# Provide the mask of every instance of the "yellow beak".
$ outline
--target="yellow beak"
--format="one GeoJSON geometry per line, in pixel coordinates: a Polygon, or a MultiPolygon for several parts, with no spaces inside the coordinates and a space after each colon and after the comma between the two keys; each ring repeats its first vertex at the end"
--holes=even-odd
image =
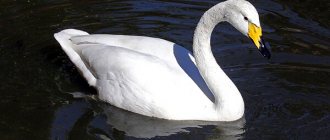
{"type": "Polygon", "coordinates": [[[251,37],[251,39],[258,49],[263,56],[268,58],[268,60],[271,56],[270,52],[269,51],[265,45],[265,43],[262,38],[262,31],[261,27],[259,27],[252,23],[249,23],[248,28],[248,35],[250,39],[251,37]]]}
{"type": "Polygon", "coordinates": [[[249,23],[248,28],[248,35],[252,40],[258,49],[259,49],[261,44],[260,43],[261,41],[262,31],[261,27],[257,27],[255,24],[251,23],[249,23]]]}

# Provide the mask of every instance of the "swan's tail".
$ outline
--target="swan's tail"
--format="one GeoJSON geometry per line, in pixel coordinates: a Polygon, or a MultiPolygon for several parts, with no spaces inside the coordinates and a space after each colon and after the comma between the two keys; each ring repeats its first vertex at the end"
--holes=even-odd
{"type": "Polygon", "coordinates": [[[58,41],[64,51],[69,57],[72,62],[76,65],[86,80],[88,81],[89,85],[94,86],[96,85],[96,79],[94,76],[86,66],[85,64],[78,53],[74,50],[74,47],[77,47],[77,45],[73,44],[70,39],[73,37],[78,36],[89,35],[88,33],[83,31],[72,29],[66,29],[54,34],[55,39],[58,41]]]}

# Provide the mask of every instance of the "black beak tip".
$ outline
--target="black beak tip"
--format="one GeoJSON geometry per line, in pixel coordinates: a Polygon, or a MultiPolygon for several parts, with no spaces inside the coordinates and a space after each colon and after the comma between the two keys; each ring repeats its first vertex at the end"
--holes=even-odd
{"type": "Polygon", "coordinates": [[[266,48],[262,51],[261,52],[261,53],[265,58],[270,59],[271,58],[271,54],[267,48],[266,48]]]}
{"type": "Polygon", "coordinates": [[[270,49],[269,44],[266,45],[263,40],[260,42],[259,52],[260,50],[260,52],[265,58],[270,59],[271,57],[271,52],[269,51],[270,49]]]}

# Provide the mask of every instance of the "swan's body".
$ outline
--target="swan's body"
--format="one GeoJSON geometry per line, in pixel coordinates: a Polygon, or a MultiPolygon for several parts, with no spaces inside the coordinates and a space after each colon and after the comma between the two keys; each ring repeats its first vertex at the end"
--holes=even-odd
{"type": "Polygon", "coordinates": [[[188,50],[176,44],[162,39],[138,36],[112,35],[91,35],[82,31],[71,29],[64,30],[55,34],[55,37],[71,60],[78,68],[89,84],[98,90],[100,99],[115,106],[129,111],[148,116],[166,119],[177,120],[196,120],[219,121],[231,121],[236,120],[242,117],[244,113],[244,103],[240,93],[234,84],[217,64],[212,54],[210,46],[210,36],[215,25],[222,21],[227,21],[231,23],[240,31],[248,36],[248,27],[238,25],[239,21],[231,18],[241,12],[250,17],[252,22],[256,27],[260,27],[258,15],[255,9],[249,2],[242,0],[230,0],[220,3],[213,7],[204,14],[195,31],[193,47],[195,59],[188,50]],[[237,11],[231,10],[237,8],[237,11]],[[242,6],[244,11],[239,6],[242,6]]]}

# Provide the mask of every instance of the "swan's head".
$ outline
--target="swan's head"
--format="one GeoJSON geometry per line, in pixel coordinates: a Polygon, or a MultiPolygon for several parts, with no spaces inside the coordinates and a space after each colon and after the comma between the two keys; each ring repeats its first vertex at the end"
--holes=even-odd
{"type": "Polygon", "coordinates": [[[264,42],[262,38],[262,29],[260,25],[258,12],[252,4],[245,0],[228,0],[226,5],[225,7],[226,11],[224,19],[228,22],[232,24],[236,29],[246,36],[250,38],[261,53],[263,56],[268,58],[269,59],[271,55],[269,51],[266,47],[264,42]]]}

